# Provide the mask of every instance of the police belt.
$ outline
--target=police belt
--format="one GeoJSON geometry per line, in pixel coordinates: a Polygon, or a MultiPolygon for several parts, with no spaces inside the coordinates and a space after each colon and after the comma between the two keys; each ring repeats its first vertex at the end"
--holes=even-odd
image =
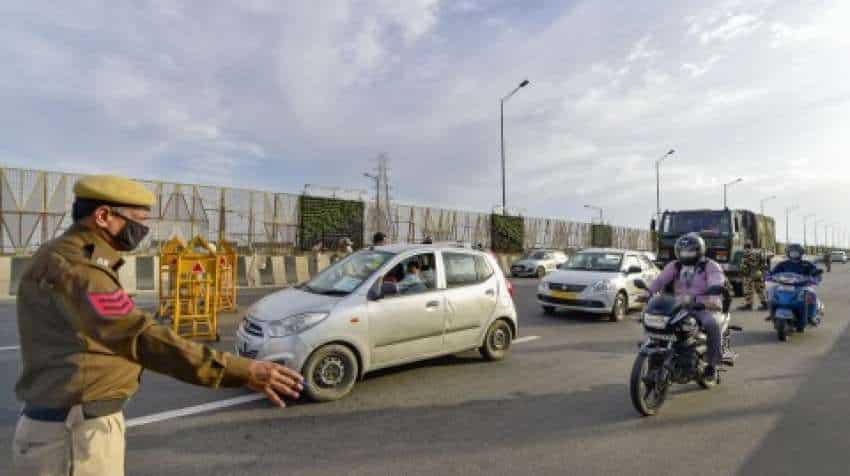
{"type": "MultiPolygon", "coordinates": [[[[113,400],[94,401],[82,403],[83,414],[86,419],[94,419],[110,415],[122,411],[124,405],[127,400],[119,399],[113,400]]],[[[33,420],[47,422],[65,422],[72,407],[60,408],[55,408],[39,407],[26,404],[22,413],[29,418],[33,420]]]]}

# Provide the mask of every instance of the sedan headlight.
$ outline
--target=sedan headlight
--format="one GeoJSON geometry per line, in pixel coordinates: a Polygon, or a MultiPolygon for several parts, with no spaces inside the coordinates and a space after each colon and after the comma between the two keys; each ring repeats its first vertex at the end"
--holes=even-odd
{"type": "Polygon", "coordinates": [[[669,317],[664,315],[644,314],[643,318],[644,326],[655,329],[663,329],[666,327],[669,317]]]}
{"type": "Polygon", "coordinates": [[[609,280],[603,280],[593,284],[591,287],[591,290],[596,293],[604,293],[614,291],[615,287],[613,283],[609,280]]]}
{"type": "Polygon", "coordinates": [[[307,312],[294,315],[275,321],[269,321],[269,335],[272,337],[285,337],[301,333],[315,326],[328,317],[329,313],[315,312],[307,312]]]}

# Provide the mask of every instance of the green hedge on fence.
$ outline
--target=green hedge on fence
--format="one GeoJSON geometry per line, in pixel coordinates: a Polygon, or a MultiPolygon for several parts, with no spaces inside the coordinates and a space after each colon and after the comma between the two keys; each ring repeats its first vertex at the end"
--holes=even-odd
{"type": "Polygon", "coordinates": [[[299,234],[299,242],[301,250],[310,250],[320,242],[324,249],[335,249],[340,239],[345,238],[351,239],[355,249],[362,248],[363,244],[364,211],[364,203],[359,201],[353,201],[330,198],[307,196],[301,196],[299,200],[300,215],[299,234]]]}
{"type": "Polygon", "coordinates": [[[491,216],[491,230],[492,248],[494,252],[513,253],[520,253],[523,251],[524,239],[524,221],[522,217],[493,214],[491,216]]]}

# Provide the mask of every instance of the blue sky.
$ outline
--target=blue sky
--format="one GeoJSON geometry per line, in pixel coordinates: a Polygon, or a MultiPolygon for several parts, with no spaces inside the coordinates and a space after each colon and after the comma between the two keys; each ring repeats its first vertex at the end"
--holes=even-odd
{"type": "MultiPolygon", "coordinates": [[[[602,206],[614,223],[645,226],[655,209],[654,159],[673,147],[678,152],[663,167],[663,205],[670,208],[719,207],[722,183],[743,176],[744,181],[730,189],[730,206],[758,209],[760,199],[777,193],[767,210],[779,217],[790,203],[850,229],[850,208],[846,199],[850,168],[843,156],[850,148],[850,64],[848,60],[850,3],[838,0],[800,1],[771,0],[678,2],[456,0],[353,1],[117,2],[4,2],[0,7],[0,102],[0,160],[4,165],[88,172],[108,171],[149,178],[299,192],[306,183],[368,189],[371,183],[362,176],[382,151],[391,158],[393,195],[400,200],[488,211],[500,201],[498,100],[525,77],[532,82],[506,105],[509,206],[531,215],[588,220],[585,203],[602,206]]],[[[798,220],[792,238],[801,238],[798,220]]]]}

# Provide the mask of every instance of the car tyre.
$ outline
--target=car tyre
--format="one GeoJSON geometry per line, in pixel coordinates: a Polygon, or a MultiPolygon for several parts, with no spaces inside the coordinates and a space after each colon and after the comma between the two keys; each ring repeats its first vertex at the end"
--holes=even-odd
{"type": "Polygon", "coordinates": [[[545,315],[550,316],[555,315],[556,311],[555,307],[551,306],[543,306],[542,308],[545,315]]]}
{"type": "Polygon", "coordinates": [[[331,344],[320,348],[312,354],[304,365],[302,373],[305,379],[304,384],[304,394],[310,399],[317,402],[325,402],[338,400],[349,394],[353,388],[359,375],[359,366],[358,361],[353,351],[345,345],[331,344]]]}
{"type": "Polygon", "coordinates": [[[505,319],[499,319],[492,323],[486,334],[483,345],[479,349],[480,354],[488,361],[499,361],[504,359],[510,353],[513,337],[513,333],[511,327],[505,319]]]}
{"type": "Polygon", "coordinates": [[[610,315],[610,322],[619,322],[625,319],[628,309],[628,298],[625,293],[621,291],[617,295],[614,302],[610,315]]]}

